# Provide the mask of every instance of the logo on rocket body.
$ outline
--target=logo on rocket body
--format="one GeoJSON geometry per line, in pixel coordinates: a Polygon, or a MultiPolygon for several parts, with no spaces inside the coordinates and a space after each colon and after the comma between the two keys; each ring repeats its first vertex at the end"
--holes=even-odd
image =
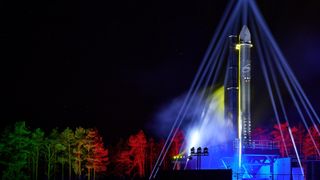
{"type": "Polygon", "coordinates": [[[244,66],[243,66],[241,71],[242,77],[245,81],[249,81],[251,78],[250,73],[251,75],[251,66],[252,65],[248,64],[244,66]]]}

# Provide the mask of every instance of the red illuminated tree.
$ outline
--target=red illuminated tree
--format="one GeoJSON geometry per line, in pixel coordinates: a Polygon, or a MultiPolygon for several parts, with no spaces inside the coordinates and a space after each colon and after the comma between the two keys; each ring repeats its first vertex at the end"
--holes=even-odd
{"type": "Polygon", "coordinates": [[[120,141],[114,146],[110,149],[110,161],[111,165],[110,166],[110,170],[113,176],[115,176],[119,178],[123,178],[124,179],[126,175],[128,175],[127,171],[129,167],[131,161],[130,161],[128,153],[124,153],[127,152],[129,152],[129,148],[126,140],[120,139],[120,141]]]}
{"type": "MultiPolygon", "coordinates": [[[[164,160],[162,164],[162,169],[164,170],[168,170],[171,162],[171,159],[169,153],[167,153],[167,155],[164,160]]],[[[165,144],[165,140],[164,139],[160,139],[159,143],[158,144],[159,151],[160,153],[165,144]]]]}
{"type": "MultiPolygon", "coordinates": [[[[303,141],[303,149],[302,151],[304,155],[305,159],[311,158],[315,158],[318,157],[319,159],[318,151],[317,153],[316,147],[315,147],[311,137],[309,134],[310,133],[306,133],[305,137],[303,141]]],[[[310,131],[311,134],[318,149],[320,148],[320,138],[319,134],[314,126],[312,126],[309,131],[310,131]]]]}
{"type": "MultiPolygon", "coordinates": [[[[289,132],[288,125],[287,123],[283,123],[281,124],[280,125],[280,129],[278,124],[274,125],[274,129],[271,133],[274,141],[278,141],[279,142],[280,154],[283,157],[287,155],[287,153],[288,151],[288,156],[293,149],[293,146],[291,138],[289,132]],[[281,132],[282,132],[283,138],[282,140],[281,132]],[[287,152],[286,151],[287,148],[287,152]]],[[[291,130],[292,134],[297,134],[295,133],[299,130],[297,128],[293,127],[291,130]]]]}
{"type": "Polygon", "coordinates": [[[126,174],[127,176],[136,177],[145,177],[146,162],[147,142],[146,137],[143,131],[142,130],[137,133],[138,134],[132,135],[129,138],[129,139],[126,144],[123,145],[123,149],[117,153],[116,158],[116,168],[117,174],[126,174]]]}
{"type": "MultiPolygon", "coordinates": [[[[305,128],[302,124],[298,124],[296,129],[292,128],[294,129],[292,131],[296,147],[299,154],[302,154],[303,149],[303,145],[305,134],[305,128]]],[[[295,154],[294,149],[291,149],[291,154],[295,154]]]]}
{"type": "MultiPolygon", "coordinates": [[[[172,143],[170,147],[169,152],[167,155],[167,168],[172,162],[172,157],[177,155],[181,153],[181,149],[184,141],[184,134],[182,130],[178,130],[175,137],[173,138],[172,143]]],[[[179,169],[179,165],[177,168],[179,169]]]]}
{"type": "Polygon", "coordinates": [[[119,151],[116,156],[115,165],[114,175],[119,177],[124,176],[129,176],[132,174],[133,170],[133,162],[134,158],[130,151],[131,150],[122,149],[124,150],[119,151]]]}
{"type": "Polygon", "coordinates": [[[109,163],[108,152],[108,151],[105,147],[104,149],[104,145],[102,141],[102,138],[100,138],[100,142],[98,142],[93,150],[94,154],[93,155],[94,163],[93,161],[93,166],[94,180],[96,176],[96,173],[101,173],[106,172],[108,163],[109,163]]]}
{"type": "Polygon", "coordinates": [[[271,137],[269,135],[269,130],[265,128],[256,128],[252,131],[251,135],[254,140],[271,140],[271,137]]]}
{"type": "Polygon", "coordinates": [[[133,167],[137,169],[138,175],[140,177],[145,177],[145,168],[146,152],[147,142],[146,137],[143,131],[141,129],[138,133],[138,134],[130,136],[129,139],[128,144],[131,149],[130,150],[131,155],[134,157],[133,163],[133,167]]]}
{"type": "Polygon", "coordinates": [[[153,138],[149,138],[148,143],[147,150],[147,154],[146,158],[147,157],[146,161],[147,167],[147,173],[151,173],[151,172],[153,168],[157,158],[160,151],[159,143],[158,145],[153,138]]]}
{"type": "Polygon", "coordinates": [[[105,150],[103,143],[102,138],[99,134],[97,129],[88,129],[86,137],[84,146],[86,150],[85,156],[86,162],[86,164],[88,179],[91,179],[92,174],[94,179],[95,179],[96,173],[100,173],[105,172],[107,168],[108,158],[108,152],[106,148],[105,150]]]}
{"type": "Polygon", "coordinates": [[[173,139],[170,149],[169,156],[171,157],[180,153],[181,148],[184,141],[184,134],[182,130],[178,130],[174,138],[173,139]]]}

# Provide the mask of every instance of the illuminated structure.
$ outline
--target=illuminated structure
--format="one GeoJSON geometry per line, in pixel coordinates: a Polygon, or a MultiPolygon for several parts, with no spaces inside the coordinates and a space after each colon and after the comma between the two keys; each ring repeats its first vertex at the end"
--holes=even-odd
{"type": "Polygon", "coordinates": [[[232,169],[234,179],[270,179],[299,177],[304,178],[305,174],[302,162],[303,152],[296,147],[299,143],[293,133],[293,124],[300,122],[304,125],[304,129],[311,141],[310,145],[314,150],[314,157],[320,157],[320,150],[317,139],[320,135],[318,126],[320,122],[319,117],[294,74],[265,21],[254,0],[234,0],[229,3],[205,54],[188,92],[174,121],[170,132],[151,173],[150,179],[155,178],[179,128],[185,127],[190,136],[186,141],[190,146],[208,146],[211,150],[210,155],[215,155],[203,160],[209,164],[208,168],[217,168],[232,169]],[[260,66],[263,79],[264,89],[268,94],[273,114],[269,113],[276,122],[274,128],[279,130],[279,138],[272,142],[272,137],[264,139],[256,137],[251,138],[251,62],[250,51],[254,51],[256,64],[260,66]],[[210,96],[213,90],[217,88],[224,83],[224,118],[219,118],[217,108],[220,101],[210,96]],[[290,103],[295,106],[297,112],[291,112],[298,118],[294,120],[288,119],[288,110],[285,106],[290,103]],[[238,33],[241,24],[250,26],[250,32],[247,26],[243,26],[238,37],[233,35],[238,33]],[[310,127],[316,128],[317,134],[311,134],[310,127]],[[217,150],[220,145],[224,146],[222,151],[217,150]],[[229,144],[234,138],[233,149],[229,144]],[[286,153],[279,154],[279,147],[286,153]],[[285,93],[289,99],[282,98],[285,93]],[[225,72],[225,76],[220,76],[221,72],[225,72]],[[237,132],[236,137],[231,133],[237,132]],[[202,90],[209,88],[208,92],[202,90]],[[231,153],[226,151],[232,149],[231,153]],[[192,113],[192,117],[187,116],[192,113]],[[284,123],[285,128],[281,128],[284,123]]]}
{"type": "Polygon", "coordinates": [[[250,93],[251,85],[251,68],[250,49],[252,46],[251,41],[251,37],[250,32],[247,26],[243,26],[239,36],[239,42],[237,42],[238,37],[233,35],[229,36],[229,52],[227,72],[227,76],[225,84],[226,89],[225,94],[225,117],[230,120],[237,125],[238,138],[243,146],[249,146],[251,142],[251,97],[250,93]],[[238,50],[238,55],[236,54],[236,50],[238,50]]]}
{"type": "Polygon", "coordinates": [[[231,44],[229,50],[229,65],[227,69],[234,75],[226,77],[231,79],[226,81],[232,82],[231,87],[227,85],[226,95],[232,96],[228,97],[229,101],[226,105],[225,109],[232,110],[231,112],[226,112],[226,114],[232,114],[234,124],[237,124],[237,140],[235,143],[237,158],[237,173],[241,174],[239,178],[244,178],[245,174],[251,178],[258,178],[253,175],[265,168],[263,167],[268,167],[267,174],[273,174],[274,164],[279,157],[278,152],[278,145],[272,141],[266,141],[262,142],[258,141],[253,141],[251,138],[251,47],[253,46],[251,43],[251,35],[248,28],[245,24],[242,28],[238,38],[234,36],[229,36],[231,44]],[[237,50],[238,55],[235,55],[237,50]]]}
{"type": "MultiPolygon", "coordinates": [[[[234,143],[235,152],[234,161],[237,164],[233,168],[237,173],[236,179],[240,178],[241,179],[245,177],[258,178],[255,174],[267,167],[268,167],[266,174],[273,174],[274,164],[279,157],[278,152],[278,146],[272,141],[265,141],[263,142],[251,139],[251,47],[253,46],[251,43],[251,35],[248,28],[245,24],[242,28],[238,37],[233,35],[229,36],[229,51],[225,85],[226,89],[225,94],[225,118],[232,121],[237,126],[233,129],[237,134],[237,139],[234,143]]],[[[228,166],[232,166],[230,162],[224,161],[228,166]]]]}
{"type": "MultiPolygon", "coordinates": [[[[237,43],[237,36],[229,35],[229,52],[226,83],[226,89],[225,94],[226,98],[225,107],[225,116],[230,120],[237,126],[238,147],[249,147],[251,143],[251,89],[251,67],[250,48],[252,47],[251,40],[251,35],[248,27],[244,25],[240,33],[239,37],[239,41],[237,43]],[[236,50],[238,50],[238,55],[236,54],[236,50]]],[[[242,148],[238,148],[239,163],[239,167],[241,167],[242,148]]]]}
{"type": "MultiPolygon", "coordinates": [[[[252,47],[251,40],[251,36],[248,27],[244,25],[240,33],[239,37],[239,41],[237,44],[237,36],[229,35],[229,52],[227,73],[225,97],[226,97],[225,104],[225,117],[230,120],[237,125],[237,131],[239,142],[239,147],[246,147],[250,145],[251,141],[251,94],[250,96],[251,90],[250,84],[251,78],[251,69],[250,48],[252,47]],[[239,52],[237,57],[236,50],[239,52]]],[[[241,157],[241,152],[239,152],[239,153],[241,157]]]]}

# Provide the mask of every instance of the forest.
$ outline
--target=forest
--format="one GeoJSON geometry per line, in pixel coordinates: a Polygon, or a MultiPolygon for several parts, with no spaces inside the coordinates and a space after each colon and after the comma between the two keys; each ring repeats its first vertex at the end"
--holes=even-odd
{"type": "MultiPolygon", "coordinates": [[[[141,130],[114,145],[106,144],[105,143],[97,128],[86,128],[78,127],[74,129],[67,127],[61,131],[56,128],[47,133],[40,128],[32,129],[28,128],[25,122],[16,122],[15,124],[7,128],[1,133],[0,146],[0,167],[2,179],[72,179],[145,179],[150,173],[164,143],[164,139],[155,138],[146,136],[143,130],[141,130]]],[[[271,140],[278,141],[280,153],[282,157],[295,157],[294,146],[286,123],[279,125],[274,125],[271,130],[259,128],[254,129],[252,136],[254,140],[271,140]],[[278,130],[282,128],[282,133],[278,130]],[[282,138],[287,143],[283,143],[282,138]]],[[[290,130],[295,140],[298,153],[300,154],[300,158],[305,160],[319,158],[317,151],[314,144],[320,147],[320,139],[318,135],[317,128],[312,127],[305,131],[301,124],[290,128],[290,130]],[[314,138],[310,138],[310,133],[314,138]]],[[[174,139],[163,165],[161,169],[166,170],[172,168],[172,157],[178,154],[181,147],[184,141],[184,133],[181,129],[174,139]]]]}

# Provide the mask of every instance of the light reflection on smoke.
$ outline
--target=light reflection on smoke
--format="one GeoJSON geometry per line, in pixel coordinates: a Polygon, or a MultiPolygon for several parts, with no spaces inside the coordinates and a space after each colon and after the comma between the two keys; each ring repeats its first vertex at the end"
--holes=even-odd
{"type": "MultiPolygon", "coordinates": [[[[222,87],[217,89],[212,93],[204,100],[200,101],[200,94],[197,95],[191,103],[189,110],[186,114],[185,118],[180,128],[185,132],[186,138],[186,151],[192,147],[206,147],[204,146],[210,147],[222,144],[228,141],[233,140],[235,136],[235,132],[233,132],[233,124],[231,121],[224,118],[224,88],[222,87]]],[[[162,109],[156,116],[156,120],[148,126],[160,137],[166,138],[169,133],[173,123],[178,114],[184,100],[185,96],[182,96],[172,101],[169,105],[162,108],[162,109]]]]}
{"type": "Polygon", "coordinates": [[[203,109],[198,119],[193,123],[188,125],[187,138],[187,149],[190,149],[192,147],[210,147],[218,145],[234,139],[235,135],[233,131],[233,122],[224,118],[224,88],[222,87],[213,92],[207,99],[207,105],[203,109]],[[194,142],[194,132],[197,132],[197,142],[194,142]]]}

